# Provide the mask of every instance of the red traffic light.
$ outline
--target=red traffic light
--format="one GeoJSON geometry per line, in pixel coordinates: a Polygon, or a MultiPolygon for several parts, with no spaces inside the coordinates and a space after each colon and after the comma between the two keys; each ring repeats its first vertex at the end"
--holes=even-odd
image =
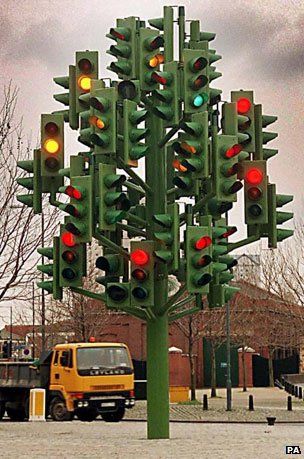
{"type": "Polygon", "coordinates": [[[62,243],[66,246],[69,247],[74,247],[76,244],[76,239],[74,235],[70,232],[64,232],[61,236],[62,243]]]}
{"type": "Polygon", "coordinates": [[[252,168],[248,170],[245,175],[245,181],[250,185],[256,185],[260,184],[263,180],[264,176],[262,171],[260,169],[256,168],[252,168]]]}
{"type": "Polygon", "coordinates": [[[237,102],[237,112],[240,114],[244,114],[248,112],[250,110],[251,106],[251,102],[249,99],[245,98],[239,98],[237,102]]]}
{"type": "Polygon", "coordinates": [[[148,39],[146,42],[146,47],[147,49],[152,51],[158,49],[158,48],[163,46],[164,44],[164,38],[160,35],[158,36],[157,36],[150,41],[148,39]]]}
{"type": "Polygon", "coordinates": [[[235,144],[230,148],[225,151],[224,156],[225,157],[228,159],[232,158],[239,154],[241,152],[242,148],[242,146],[238,144],[235,144]]]}
{"type": "Polygon", "coordinates": [[[77,188],[70,185],[69,185],[65,188],[64,193],[66,194],[70,197],[75,199],[77,200],[81,200],[83,197],[83,195],[81,191],[77,188]]]}
{"type": "Polygon", "coordinates": [[[162,85],[166,85],[168,82],[168,80],[163,76],[161,72],[153,72],[151,76],[151,78],[153,81],[158,83],[162,85]]]}
{"type": "Polygon", "coordinates": [[[194,246],[196,250],[202,250],[208,247],[212,243],[212,239],[208,236],[203,236],[195,242],[194,246]]]}
{"type": "Polygon", "coordinates": [[[133,263],[140,266],[147,264],[149,261],[149,254],[145,251],[141,249],[136,249],[131,253],[130,258],[133,263]]]}
{"type": "Polygon", "coordinates": [[[207,66],[208,62],[204,57],[194,58],[190,63],[190,67],[192,71],[197,72],[202,70],[207,66]]]}
{"type": "Polygon", "coordinates": [[[233,226],[230,228],[218,238],[221,239],[227,238],[233,234],[237,231],[237,227],[235,226],[233,226]]]}

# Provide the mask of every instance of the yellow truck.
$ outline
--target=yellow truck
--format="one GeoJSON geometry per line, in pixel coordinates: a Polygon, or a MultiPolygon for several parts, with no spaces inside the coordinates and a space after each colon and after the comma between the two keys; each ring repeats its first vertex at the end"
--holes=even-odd
{"type": "Polygon", "coordinates": [[[46,388],[46,413],[55,421],[71,421],[75,415],[82,421],[92,421],[100,414],[103,419],[108,422],[119,422],[123,417],[126,409],[132,408],[135,404],[134,393],[134,371],[129,351],[126,345],[121,343],[78,343],[58,344],[52,350],[41,354],[38,366],[31,362],[22,362],[0,361],[0,420],[6,412],[12,421],[21,421],[29,417],[29,396],[31,388],[46,388]]]}

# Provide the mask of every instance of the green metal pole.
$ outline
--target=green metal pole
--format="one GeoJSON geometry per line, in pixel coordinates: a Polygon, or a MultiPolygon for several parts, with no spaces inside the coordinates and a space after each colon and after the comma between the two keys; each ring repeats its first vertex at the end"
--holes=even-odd
{"type": "MultiPolygon", "coordinates": [[[[147,321],[147,435],[148,439],[169,439],[169,374],[168,351],[168,316],[166,312],[161,315],[158,315],[167,301],[168,295],[168,274],[166,265],[158,263],[155,268],[155,274],[154,295],[155,301],[153,311],[155,314],[155,318],[147,321]]],[[[149,155],[146,159],[146,179],[148,186],[152,188],[155,193],[146,196],[147,216],[147,238],[151,240],[154,239],[155,225],[152,218],[154,214],[165,213],[167,209],[166,194],[167,189],[166,166],[166,160],[165,149],[158,146],[159,139],[163,137],[164,132],[163,121],[150,113],[146,123],[149,133],[147,140],[153,155],[149,155]]]]}

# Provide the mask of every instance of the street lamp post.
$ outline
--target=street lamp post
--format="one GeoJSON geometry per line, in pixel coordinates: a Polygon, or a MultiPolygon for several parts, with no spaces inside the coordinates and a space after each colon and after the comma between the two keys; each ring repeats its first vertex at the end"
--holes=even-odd
{"type": "Polygon", "coordinates": [[[227,411],[231,411],[232,409],[232,390],[231,385],[232,387],[231,378],[231,357],[230,353],[231,349],[230,336],[230,301],[227,301],[226,306],[226,340],[227,362],[227,370],[226,389],[227,407],[227,411]]]}

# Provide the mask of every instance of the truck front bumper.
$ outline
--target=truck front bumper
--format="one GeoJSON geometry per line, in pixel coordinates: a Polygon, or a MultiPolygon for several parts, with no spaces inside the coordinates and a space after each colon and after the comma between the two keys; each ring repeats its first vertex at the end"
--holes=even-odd
{"type": "Polygon", "coordinates": [[[80,400],[74,400],[74,409],[85,408],[92,408],[96,409],[100,412],[105,412],[116,411],[120,408],[132,408],[135,404],[135,399],[131,397],[127,398],[116,396],[113,397],[109,396],[93,396],[88,398],[84,398],[80,400]]]}

